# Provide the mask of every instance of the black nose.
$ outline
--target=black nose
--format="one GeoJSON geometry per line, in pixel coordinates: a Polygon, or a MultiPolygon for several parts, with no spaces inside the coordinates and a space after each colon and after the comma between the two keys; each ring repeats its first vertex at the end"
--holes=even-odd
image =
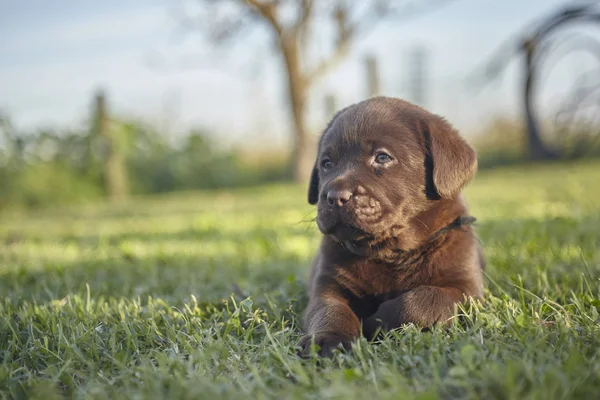
{"type": "Polygon", "coordinates": [[[327,194],[327,200],[330,206],[336,207],[340,208],[351,199],[352,193],[348,190],[330,190],[327,194]]]}

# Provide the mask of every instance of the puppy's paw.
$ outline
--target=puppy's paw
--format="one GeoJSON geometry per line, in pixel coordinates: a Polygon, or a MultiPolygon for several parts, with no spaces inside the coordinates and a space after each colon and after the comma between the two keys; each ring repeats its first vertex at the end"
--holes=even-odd
{"type": "Polygon", "coordinates": [[[299,356],[305,358],[309,357],[311,352],[311,345],[314,343],[318,348],[318,355],[324,357],[330,357],[333,355],[333,351],[337,348],[342,348],[346,350],[350,349],[353,338],[333,332],[320,332],[318,333],[305,335],[299,340],[298,345],[300,347],[299,356]]]}
{"type": "Polygon", "coordinates": [[[368,318],[363,321],[363,334],[368,340],[372,341],[380,339],[383,337],[387,329],[385,324],[380,318],[376,318],[372,316],[368,318]]]}

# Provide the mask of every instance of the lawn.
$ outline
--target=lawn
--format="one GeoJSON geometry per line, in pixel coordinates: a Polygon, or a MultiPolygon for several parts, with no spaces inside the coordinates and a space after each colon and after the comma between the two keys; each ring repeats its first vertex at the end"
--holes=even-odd
{"type": "Polygon", "coordinates": [[[481,172],[465,192],[489,261],[486,298],[481,306],[464,310],[466,322],[424,334],[409,326],[377,343],[357,342],[352,354],[339,354],[331,360],[301,360],[295,356],[294,344],[300,335],[300,315],[306,303],[305,285],[310,264],[319,242],[319,233],[312,220],[316,211],[306,203],[306,188],[282,186],[224,192],[194,193],[136,199],[132,205],[116,209],[100,205],[70,209],[0,215],[0,392],[3,397],[128,399],[271,398],[417,399],[454,398],[517,399],[598,398],[600,387],[600,162],[502,169],[481,172]]]}

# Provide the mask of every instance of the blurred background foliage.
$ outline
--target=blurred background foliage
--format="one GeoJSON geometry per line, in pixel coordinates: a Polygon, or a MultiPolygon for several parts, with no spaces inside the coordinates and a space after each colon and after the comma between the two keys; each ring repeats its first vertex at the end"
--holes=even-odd
{"type": "MultiPolygon", "coordinates": [[[[129,192],[134,195],[221,188],[245,187],[275,182],[283,182],[291,179],[291,169],[288,154],[275,151],[247,151],[242,147],[225,148],[219,145],[214,135],[206,129],[191,130],[179,145],[171,144],[162,133],[150,124],[140,121],[123,118],[113,121],[112,128],[122,142],[129,192]]],[[[91,128],[87,130],[52,131],[43,129],[26,132],[15,130],[8,116],[3,116],[1,121],[0,174],[0,208],[15,207],[33,208],[56,205],[100,201],[107,196],[103,167],[104,141],[91,128]]],[[[527,163],[525,156],[524,127],[520,121],[507,118],[497,118],[484,126],[469,140],[479,153],[481,169],[527,163]]],[[[561,150],[564,160],[596,157],[600,156],[600,127],[582,123],[566,133],[564,128],[548,123],[553,129],[548,141],[561,150]]]]}
{"type": "MultiPolygon", "coordinates": [[[[171,145],[163,134],[145,122],[123,119],[113,120],[111,126],[121,143],[130,194],[146,194],[193,190],[248,186],[285,180],[290,176],[285,157],[277,154],[263,155],[269,159],[264,162],[260,154],[245,154],[243,148],[222,149],[207,130],[193,129],[179,145],[171,145]]],[[[19,131],[14,128],[8,116],[2,116],[2,144],[0,148],[0,207],[33,207],[99,201],[107,195],[103,167],[104,140],[93,129],[76,131],[59,131],[37,130],[30,132],[19,131]]]]}
{"type": "MultiPolygon", "coordinates": [[[[200,29],[208,39],[205,46],[230,50],[235,43],[246,43],[248,32],[260,28],[263,35],[251,40],[269,45],[281,72],[282,97],[277,104],[287,111],[288,126],[277,130],[291,140],[283,147],[270,144],[274,131],[244,126],[244,136],[233,143],[224,144],[235,133],[213,126],[190,127],[174,141],[169,130],[147,117],[133,117],[119,108],[114,86],[106,95],[101,89],[95,93],[87,115],[81,115],[75,128],[19,128],[8,111],[0,109],[0,209],[17,207],[28,208],[108,200],[121,201],[131,195],[253,186],[274,182],[293,181],[304,185],[313,165],[316,139],[331,115],[351,102],[338,86],[317,84],[342,64],[362,36],[386,19],[392,21],[402,15],[413,20],[418,13],[429,14],[447,1],[422,1],[417,8],[408,3],[401,7],[393,1],[346,2],[294,1],[290,2],[244,1],[215,2],[203,0],[195,3],[196,8],[179,10],[179,22],[191,30],[200,29]],[[331,28],[332,47],[318,61],[312,60],[310,49],[319,44],[310,37],[325,26],[331,28]],[[310,109],[319,109],[319,123],[310,118],[310,109]]],[[[537,21],[515,33],[472,75],[461,73],[461,85],[469,88],[468,103],[462,103],[453,95],[461,90],[443,89],[454,107],[466,110],[480,125],[463,134],[478,152],[481,168],[493,168],[500,165],[600,157],[600,123],[597,108],[600,104],[600,87],[598,63],[600,59],[600,38],[561,30],[565,23],[578,27],[600,20],[600,9],[596,2],[566,2],[561,6],[550,10],[537,21]],[[520,57],[518,93],[509,99],[521,115],[511,114],[499,109],[492,112],[479,110],[474,92],[499,78],[511,60],[520,57]],[[569,90],[561,95],[559,107],[541,102],[541,93],[549,70],[571,53],[582,51],[593,58],[593,67],[582,74],[578,64],[568,73],[578,78],[569,90]]],[[[427,107],[430,67],[428,46],[415,45],[415,51],[407,56],[409,92],[404,98],[427,107]]],[[[377,95],[397,95],[384,84],[386,76],[378,65],[390,55],[380,56],[368,50],[363,55],[364,76],[351,85],[367,87],[365,98],[377,95]]],[[[258,89],[252,89],[252,99],[240,107],[267,121],[277,113],[253,106],[261,103],[258,89]]],[[[240,112],[222,105],[232,120],[241,119],[240,112]]],[[[454,116],[443,113],[452,122],[454,116]]]]}

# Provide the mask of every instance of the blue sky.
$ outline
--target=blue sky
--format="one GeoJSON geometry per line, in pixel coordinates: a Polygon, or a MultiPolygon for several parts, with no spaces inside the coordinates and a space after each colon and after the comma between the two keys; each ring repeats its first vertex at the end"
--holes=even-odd
{"type": "MultiPolygon", "coordinates": [[[[282,75],[278,59],[264,44],[264,32],[260,30],[237,45],[234,52],[226,49],[221,51],[216,62],[207,62],[208,49],[201,37],[194,35],[178,36],[176,21],[172,13],[173,2],[151,0],[105,1],[59,0],[2,1],[0,13],[0,108],[8,110],[15,124],[22,128],[45,126],[72,126],[82,123],[88,110],[93,90],[100,85],[108,90],[112,108],[121,114],[137,116],[157,123],[171,131],[183,130],[191,126],[203,126],[218,134],[226,134],[233,139],[249,136],[277,145],[285,143],[289,130],[282,75]]],[[[407,52],[416,45],[426,46],[429,52],[428,95],[427,107],[446,116],[460,129],[468,133],[478,130],[484,119],[501,114],[519,113],[518,84],[519,74],[518,63],[514,62],[500,82],[477,94],[470,91],[463,81],[465,76],[484,62],[507,38],[568,1],[554,0],[456,0],[451,4],[412,20],[390,21],[379,24],[371,33],[360,40],[348,59],[316,87],[311,98],[311,127],[317,131],[323,125],[322,98],[325,92],[335,92],[340,106],[361,99],[365,93],[361,60],[368,51],[380,58],[383,94],[406,97],[407,52]]],[[[544,110],[560,99],[575,73],[591,68],[594,63],[585,55],[564,60],[546,78],[539,103],[544,110]]]]}

